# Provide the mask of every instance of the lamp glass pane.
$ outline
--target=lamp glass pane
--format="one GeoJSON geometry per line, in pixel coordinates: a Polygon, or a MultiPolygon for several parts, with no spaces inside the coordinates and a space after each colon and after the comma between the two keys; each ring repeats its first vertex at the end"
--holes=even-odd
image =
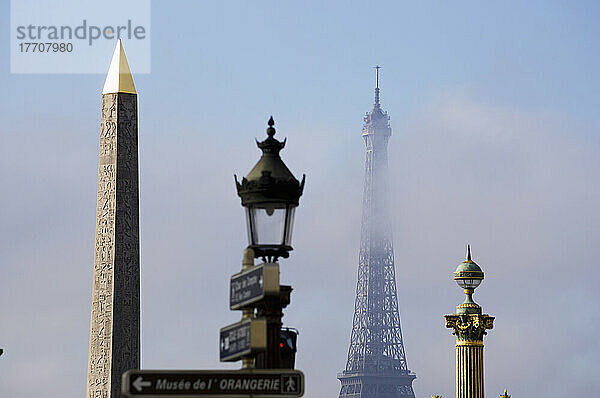
{"type": "Polygon", "coordinates": [[[252,244],[261,245],[280,245],[283,243],[285,228],[286,212],[286,208],[277,208],[271,207],[267,208],[249,207],[250,216],[252,227],[252,244]]]}
{"type": "Polygon", "coordinates": [[[478,287],[482,280],[478,279],[459,279],[457,280],[456,280],[458,285],[462,288],[465,289],[474,289],[478,287]]]}
{"type": "Polygon", "coordinates": [[[296,207],[292,205],[288,205],[288,206],[285,230],[284,245],[288,246],[292,246],[291,245],[292,234],[293,228],[295,209],[296,207]]]}
{"type": "Polygon", "coordinates": [[[252,210],[251,208],[246,208],[245,207],[247,232],[248,240],[249,245],[253,245],[256,239],[255,235],[253,232],[252,210]]]}

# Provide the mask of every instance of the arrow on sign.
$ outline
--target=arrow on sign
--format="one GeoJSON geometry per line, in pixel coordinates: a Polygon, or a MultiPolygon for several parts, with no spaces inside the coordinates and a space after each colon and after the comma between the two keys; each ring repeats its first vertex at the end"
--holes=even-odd
{"type": "Polygon", "coordinates": [[[223,351],[228,350],[230,345],[230,341],[229,337],[225,337],[221,339],[221,345],[220,343],[221,351],[223,351]]]}
{"type": "Polygon", "coordinates": [[[143,381],[143,380],[142,376],[139,376],[133,383],[133,385],[137,390],[139,392],[141,391],[143,387],[151,387],[152,383],[149,381],[143,381]]]}

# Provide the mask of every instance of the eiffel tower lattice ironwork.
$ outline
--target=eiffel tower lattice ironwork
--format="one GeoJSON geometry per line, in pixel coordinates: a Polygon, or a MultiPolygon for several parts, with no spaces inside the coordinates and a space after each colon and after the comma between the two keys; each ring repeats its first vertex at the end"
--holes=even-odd
{"type": "Polygon", "coordinates": [[[412,383],[417,376],[408,369],[402,336],[396,289],[391,219],[389,210],[387,146],[391,132],[388,114],[381,109],[379,94],[378,76],[380,67],[376,66],[376,83],[374,108],[364,118],[365,124],[361,133],[366,145],[366,162],[362,210],[361,237],[354,317],[346,369],[337,375],[341,383],[339,398],[415,398],[412,383]]]}

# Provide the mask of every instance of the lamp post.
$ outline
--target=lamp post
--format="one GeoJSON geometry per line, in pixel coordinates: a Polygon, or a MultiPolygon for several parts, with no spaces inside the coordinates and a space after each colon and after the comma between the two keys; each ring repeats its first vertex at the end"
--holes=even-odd
{"type": "Polygon", "coordinates": [[[445,315],[446,327],[453,329],[453,333],[456,337],[456,398],[484,398],[483,336],[487,333],[486,330],[493,328],[494,317],[482,313],[482,308],[471,299],[474,292],[484,278],[484,274],[480,267],[471,258],[470,246],[468,246],[468,252],[466,260],[459,264],[454,274],[454,279],[464,291],[466,295],[465,301],[456,307],[456,314],[445,315]]]}
{"type": "MultiPolygon", "coordinates": [[[[284,147],[287,140],[279,141],[274,137],[276,132],[272,116],[268,121],[267,138],[263,141],[256,144],[262,152],[262,156],[246,177],[242,178],[240,183],[234,175],[238,195],[241,199],[241,204],[245,208],[248,240],[247,257],[262,258],[264,267],[275,267],[279,273],[277,261],[279,257],[287,258],[292,248],[291,243],[295,210],[304,189],[305,176],[299,182],[294,176],[282,160],[279,153],[284,147]]],[[[243,318],[253,318],[256,308],[256,317],[265,319],[267,327],[266,351],[251,356],[255,359],[253,367],[265,369],[276,369],[281,367],[281,358],[280,345],[282,309],[290,303],[291,286],[281,285],[278,295],[267,296],[252,307],[244,310],[243,318]]],[[[253,262],[246,261],[246,270],[253,268],[253,262]]],[[[249,367],[251,359],[245,358],[243,366],[249,367]]]]}

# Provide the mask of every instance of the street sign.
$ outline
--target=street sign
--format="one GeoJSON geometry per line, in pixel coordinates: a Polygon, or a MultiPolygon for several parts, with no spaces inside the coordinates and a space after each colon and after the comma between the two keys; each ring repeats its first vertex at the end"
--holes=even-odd
{"type": "Polygon", "coordinates": [[[242,309],[265,298],[267,296],[272,296],[277,297],[279,294],[279,266],[275,263],[267,263],[254,267],[249,270],[236,274],[231,277],[230,288],[230,309],[235,310],[242,309]]]}
{"type": "Polygon", "coordinates": [[[266,320],[263,318],[252,318],[243,320],[237,323],[225,327],[220,330],[219,346],[220,352],[220,359],[222,362],[229,361],[235,361],[239,360],[244,356],[249,354],[266,350],[267,346],[267,331],[266,320]]]}
{"type": "Polygon", "coordinates": [[[214,398],[220,397],[241,398],[277,398],[302,397],[304,393],[304,376],[302,372],[295,370],[270,370],[245,369],[239,370],[130,370],[122,375],[122,393],[128,398],[164,398],[176,396],[214,398]]]}

